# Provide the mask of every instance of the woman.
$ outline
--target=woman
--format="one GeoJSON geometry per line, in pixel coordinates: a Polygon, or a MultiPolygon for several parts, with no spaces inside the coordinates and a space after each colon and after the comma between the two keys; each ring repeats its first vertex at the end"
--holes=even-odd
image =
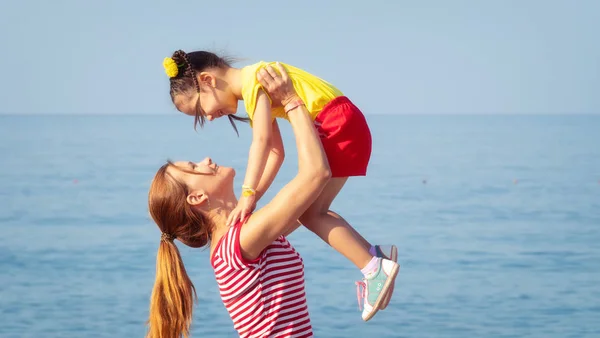
{"type": "MultiPolygon", "coordinates": [[[[259,73],[259,80],[274,102],[280,102],[285,108],[288,102],[296,102],[286,112],[295,135],[298,155],[298,173],[269,203],[232,227],[226,225],[229,214],[237,204],[233,188],[234,169],[216,165],[208,158],[199,163],[187,162],[169,162],[159,169],[152,183],[149,194],[149,210],[162,233],[157,256],[156,279],[151,298],[148,337],[157,338],[189,337],[195,288],[186,272],[174,239],[192,247],[210,246],[210,261],[214,269],[222,300],[234,323],[234,327],[241,337],[312,337],[312,329],[305,296],[303,263],[301,258],[284,236],[298,228],[297,220],[320,194],[331,176],[329,165],[309,114],[303,105],[296,105],[299,99],[284,69],[280,66],[281,75],[269,67],[259,73]]],[[[377,270],[364,281],[371,285],[365,288],[364,302],[368,317],[375,313],[388,294],[398,271],[398,265],[390,260],[379,258],[377,270]]]]}

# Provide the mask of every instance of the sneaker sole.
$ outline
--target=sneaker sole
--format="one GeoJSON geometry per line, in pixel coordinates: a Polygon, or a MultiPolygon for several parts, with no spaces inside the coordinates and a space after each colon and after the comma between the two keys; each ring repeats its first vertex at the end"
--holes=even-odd
{"type": "MultiPolygon", "coordinates": [[[[380,310],[384,310],[388,305],[391,299],[394,289],[395,283],[393,283],[388,294],[384,300],[380,310]]],[[[394,244],[391,248],[391,254],[389,258],[391,260],[397,263],[398,253],[397,247],[394,244]]]]}
{"type": "Polygon", "coordinates": [[[392,269],[388,278],[382,289],[383,297],[380,296],[373,306],[373,310],[368,314],[366,318],[362,318],[365,322],[369,320],[377,313],[380,308],[379,307],[384,300],[388,295],[387,294],[390,287],[391,286],[393,286],[394,282],[399,270],[399,266],[396,262],[396,264],[392,269]]]}

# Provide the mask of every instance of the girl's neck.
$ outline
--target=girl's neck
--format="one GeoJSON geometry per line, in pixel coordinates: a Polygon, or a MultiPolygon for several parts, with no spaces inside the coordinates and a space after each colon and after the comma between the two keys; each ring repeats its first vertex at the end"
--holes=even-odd
{"type": "Polygon", "coordinates": [[[242,100],[242,74],[241,69],[231,67],[226,69],[224,75],[227,82],[232,92],[238,100],[242,100]]]}

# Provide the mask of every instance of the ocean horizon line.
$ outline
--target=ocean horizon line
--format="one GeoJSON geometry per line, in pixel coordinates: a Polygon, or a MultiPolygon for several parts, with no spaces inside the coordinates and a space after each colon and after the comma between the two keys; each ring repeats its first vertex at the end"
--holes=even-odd
{"type": "MultiPolygon", "coordinates": [[[[365,116],[600,116],[600,112],[595,113],[591,112],[573,112],[569,113],[543,112],[536,113],[532,112],[524,113],[506,112],[486,113],[464,112],[453,112],[435,113],[431,112],[425,113],[412,113],[408,112],[398,113],[385,113],[380,112],[376,113],[364,113],[365,116]]],[[[0,112],[0,116],[80,116],[87,117],[110,116],[161,116],[178,115],[174,112],[160,113],[62,113],[58,112],[46,113],[22,113],[0,112]]],[[[241,116],[245,114],[237,114],[241,116]]]]}

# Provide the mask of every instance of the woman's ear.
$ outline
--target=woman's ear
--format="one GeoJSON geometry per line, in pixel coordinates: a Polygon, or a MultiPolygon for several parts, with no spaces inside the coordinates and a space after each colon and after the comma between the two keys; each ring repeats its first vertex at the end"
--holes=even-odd
{"type": "Polygon", "coordinates": [[[196,190],[189,193],[186,199],[187,203],[193,206],[199,206],[206,202],[208,200],[208,196],[204,191],[200,190],[196,190]]]}

